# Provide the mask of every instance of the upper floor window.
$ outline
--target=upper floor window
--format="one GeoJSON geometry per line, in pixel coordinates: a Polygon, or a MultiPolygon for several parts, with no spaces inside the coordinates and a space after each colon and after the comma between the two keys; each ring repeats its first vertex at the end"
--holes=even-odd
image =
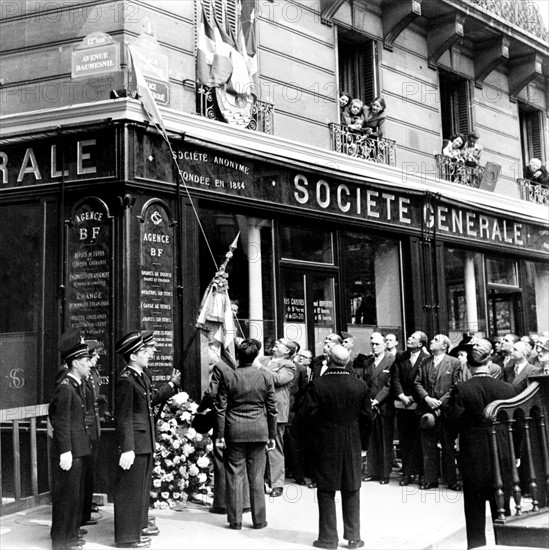
{"type": "Polygon", "coordinates": [[[544,149],[543,142],[543,111],[534,108],[524,103],[519,102],[518,105],[522,154],[523,165],[525,165],[533,158],[537,158],[542,161],[546,160],[543,153],[544,149]]]}
{"type": "Polygon", "coordinates": [[[447,71],[439,70],[439,77],[441,112],[441,118],[443,138],[448,139],[455,134],[467,134],[471,127],[470,123],[471,119],[470,110],[471,106],[470,87],[469,81],[447,71]]]}

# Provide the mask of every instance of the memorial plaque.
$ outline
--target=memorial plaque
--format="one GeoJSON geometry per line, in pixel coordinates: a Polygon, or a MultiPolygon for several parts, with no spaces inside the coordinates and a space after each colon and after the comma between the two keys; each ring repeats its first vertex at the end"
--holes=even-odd
{"type": "Polygon", "coordinates": [[[101,200],[91,197],[83,200],[75,206],[67,228],[67,264],[66,295],[67,299],[66,320],[66,327],[80,328],[86,339],[94,339],[100,341],[104,347],[97,365],[101,378],[100,392],[104,395],[108,404],[110,371],[107,359],[111,356],[110,350],[112,327],[112,221],[106,204],[101,200]]]}
{"type": "Polygon", "coordinates": [[[149,364],[154,382],[160,382],[170,379],[173,367],[173,344],[174,322],[173,316],[174,256],[173,228],[166,209],[160,201],[153,201],[145,205],[142,217],[141,235],[140,290],[141,324],[143,330],[153,330],[157,346],[156,354],[149,364]]]}

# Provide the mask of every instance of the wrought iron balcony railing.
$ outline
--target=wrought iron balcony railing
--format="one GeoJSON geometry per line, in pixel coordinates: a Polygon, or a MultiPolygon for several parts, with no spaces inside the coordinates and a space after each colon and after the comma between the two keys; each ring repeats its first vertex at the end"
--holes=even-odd
{"type": "Polygon", "coordinates": [[[216,92],[216,88],[207,86],[200,83],[194,82],[196,91],[196,106],[198,114],[213,120],[217,120],[231,123],[252,130],[261,132],[272,135],[274,132],[274,105],[257,99],[253,96],[249,96],[248,100],[242,100],[248,103],[241,108],[238,106],[231,106],[229,102],[224,106],[220,105],[219,96],[216,92]]]}
{"type": "Polygon", "coordinates": [[[476,188],[479,188],[481,182],[484,176],[486,168],[485,166],[480,166],[473,167],[467,166],[462,162],[458,162],[450,157],[440,154],[434,156],[435,158],[438,175],[439,178],[445,180],[476,188]]]}
{"type": "Polygon", "coordinates": [[[516,180],[519,187],[521,199],[530,202],[547,206],[549,203],[549,187],[545,185],[536,183],[524,178],[520,178],[516,180]]]}
{"type": "Polygon", "coordinates": [[[361,158],[365,160],[391,166],[396,166],[396,141],[384,138],[380,139],[368,137],[365,135],[350,129],[344,125],[333,123],[329,124],[332,146],[332,150],[354,157],[361,158]]]}

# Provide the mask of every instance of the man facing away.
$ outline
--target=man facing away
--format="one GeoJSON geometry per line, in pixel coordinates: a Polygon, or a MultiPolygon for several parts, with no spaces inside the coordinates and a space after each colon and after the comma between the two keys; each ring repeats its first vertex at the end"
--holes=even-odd
{"type": "Polygon", "coordinates": [[[308,386],[304,404],[304,414],[315,426],[317,437],[317,444],[314,463],[318,485],[319,531],[318,539],[313,542],[313,547],[329,549],[336,549],[338,545],[338,537],[335,504],[335,491],[341,491],[344,530],[343,537],[349,541],[348,548],[359,548],[365,545],[360,536],[361,449],[366,449],[372,421],[370,392],[366,383],[353,377],[345,368],[349,360],[349,352],[341,345],[336,344],[328,351],[328,370],[308,386]]]}

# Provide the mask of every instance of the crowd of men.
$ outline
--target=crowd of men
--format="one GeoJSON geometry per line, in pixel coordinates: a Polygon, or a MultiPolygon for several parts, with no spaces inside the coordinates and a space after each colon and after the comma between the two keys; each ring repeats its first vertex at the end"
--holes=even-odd
{"type": "MultiPolygon", "coordinates": [[[[418,483],[422,490],[436,489],[441,480],[451,491],[463,490],[469,549],[485,544],[483,507],[487,499],[496,513],[489,463],[488,431],[482,429],[482,411],[489,402],[514,396],[526,387],[530,375],[549,372],[549,343],[547,337],[532,334],[522,338],[510,333],[495,342],[467,336],[453,349],[449,337],[439,333],[429,341],[426,334],[417,330],[408,336],[405,351],[398,351],[398,336],[372,332],[368,353],[356,349],[352,333],[331,333],[325,338],[322,355],[316,357],[293,340],[281,338],[274,343],[271,356],[260,357],[261,343],[252,339],[242,339],[237,346],[237,368],[232,368],[214,356],[210,384],[202,400],[217,414],[213,429],[214,492],[211,513],[226,514],[230,529],[242,529],[242,515],[251,511],[253,529],[267,527],[265,493],[275,498],[283,495],[285,476],[318,491],[319,535],[312,545],[321,548],[338,548],[334,493],[341,490],[345,537],[350,548],[361,548],[359,488],[362,482],[376,481],[385,486],[395,465],[394,439],[399,441],[401,464],[399,485],[418,483]],[[455,441],[460,437],[461,486],[457,472],[455,441]],[[482,463],[480,473],[474,466],[482,463]]],[[[53,435],[52,545],[54,550],[82,550],[85,525],[92,524],[94,471],[100,432],[98,408],[101,400],[96,364],[101,345],[96,341],[86,341],[74,330],[62,335],[59,347],[64,364],[59,372],[49,412],[53,435]]],[[[154,333],[133,331],[117,341],[116,350],[126,362],[115,389],[115,427],[120,452],[114,486],[115,544],[122,548],[150,547],[150,537],[160,533],[148,511],[155,437],[153,408],[179,391],[180,373],[155,390],[147,364],[155,352],[154,333]]]]}

